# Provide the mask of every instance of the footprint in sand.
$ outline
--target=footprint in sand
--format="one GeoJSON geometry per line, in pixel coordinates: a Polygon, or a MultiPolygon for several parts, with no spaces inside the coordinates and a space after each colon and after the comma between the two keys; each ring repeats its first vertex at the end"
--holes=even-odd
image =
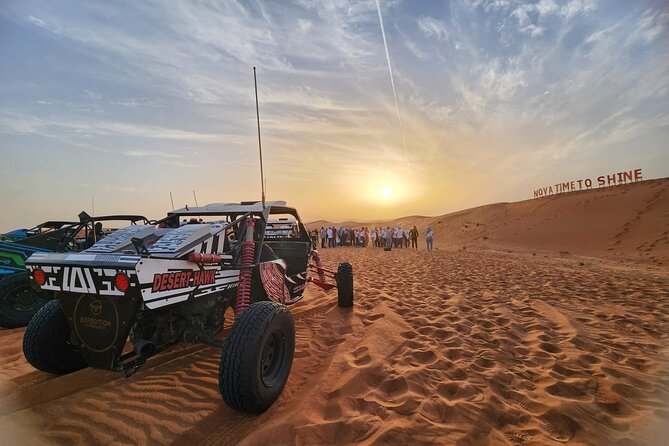
{"type": "Polygon", "coordinates": [[[566,442],[572,439],[576,431],[580,429],[580,425],[570,417],[562,414],[556,409],[551,409],[540,417],[539,418],[546,430],[549,436],[553,439],[560,442],[566,442]]]}
{"type": "Polygon", "coordinates": [[[431,350],[426,350],[424,346],[419,349],[411,349],[407,350],[402,356],[401,363],[409,366],[414,368],[426,366],[431,365],[437,362],[438,358],[436,354],[431,350]]]}
{"type": "Polygon", "coordinates": [[[369,354],[369,350],[367,346],[362,346],[352,352],[353,358],[353,364],[359,367],[367,365],[371,363],[372,359],[369,354]]]}
{"type": "Polygon", "coordinates": [[[467,384],[463,384],[456,382],[450,382],[448,383],[443,383],[438,385],[436,390],[438,395],[444,398],[450,402],[463,401],[470,401],[478,397],[480,393],[477,389],[467,384]]]}
{"type": "Polygon", "coordinates": [[[556,396],[560,398],[574,400],[584,400],[588,399],[588,394],[586,389],[584,383],[576,384],[560,381],[548,387],[544,390],[550,394],[556,396]]]}
{"type": "Polygon", "coordinates": [[[540,435],[540,431],[535,429],[528,430],[523,430],[505,434],[511,441],[517,444],[522,444],[525,442],[530,441],[540,435]]]}
{"type": "Polygon", "coordinates": [[[619,383],[612,385],[612,390],[619,395],[628,398],[635,399],[639,399],[644,396],[645,396],[645,392],[644,392],[634,387],[626,384],[619,383]]]}
{"type": "Polygon", "coordinates": [[[561,352],[561,348],[555,344],[550,342],[543,342],[539,344],[539,348],[544,351],[549,353],[556,354],[561,352]]]}
{"type": "Polygon", "coordinates": [[[431,399],[423,401],[421,405],[420,410],[420,414],[428,420],[434,423],[442,424],[446,424],[452,421],[455,415],[457,410],[455,405],[450,405],[441,399],[431,399]]]}
{"type": "Polygon", "coordinates": [[[376,321],[384,317],[385,317],[385,313],[375,313],[377,314],[372,314],[368,316],[363,319],[363,324],[366,326],[370,325],[376,321]]]}
{"type": "Polygon", "coordinates": [[[474,362],[475,367],[478,368],[478,371],[482,371],[491,369],[497,365],[496,361],[492,359],[483,357],[478,357],[474,362]]]}

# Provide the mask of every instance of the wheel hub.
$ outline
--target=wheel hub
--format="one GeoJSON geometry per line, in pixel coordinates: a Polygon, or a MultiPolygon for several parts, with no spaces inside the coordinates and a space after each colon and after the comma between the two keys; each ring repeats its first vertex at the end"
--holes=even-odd
{"type": "Polygon", "coordinates": [[[260,364],[260,373],[263,384],[268,387],[271,387],[277,383],[280,377],[281,372],[286,356],[286,339],[284,334],[277,330],[269,335],[263,349],[260,364]]]}
{"type": "Polygon", "coordinates": [[[29,312],[37,310],[43,305],[46,300],[40,296],[40,293],[34,290],[29,286],[18,287],[7,294],[6,300],[12,309],[18,312],[29,312]]]}

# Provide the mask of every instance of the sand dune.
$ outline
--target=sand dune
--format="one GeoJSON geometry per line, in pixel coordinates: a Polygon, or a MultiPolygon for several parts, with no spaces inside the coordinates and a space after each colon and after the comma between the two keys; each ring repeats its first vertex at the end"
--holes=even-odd
{"type": "MultiPolygon", "coordinates": [[[[470,248],[543,252],[553,253],[566,252],[580,255],[640,261],[657,265],[666,265],[669,261],[669,177],[631,184],[553,196],[512,203],[498,203],[435,217],[412,216],[381,222],[385,226],[418,227],[422,236],[426,227],[431,226],[435,232],[435,246],[452,250],[470,248]]],[[[345,226],[373,226],[379,222],[349,222],[340,223],[345,226]]],[[[332,223],[321,220],[307,224],[308,228],[319,227],[332,223]]]]}
{"type": "MultiPolygon", "coordinates": [[[[663,445],[669,420],[669,292],[666,267],[639,253],[626,253],[666,230],[667,180],[639,184],[627,191],[611,190],[480,208],[442,218],[440,249],[429,253],[422,251],[343,248],[322,250],[323,261],[331,267],[346,259],[354,265],[356,305],[353,311],[337,308],[335,294],[308,288],[304,300],[293,307],[297,330],[296,354],[291,375],[282,397],[264,414],[255,417],[233,412],[222,403],[217,386],[218,351],[213,347],[185,344],[159,354],[129,379],[115,373],[86,369],[64,377],[41,373],[26,364],[21,352],[22,329],[0,331],[0,427],[3,444],[244,444],[308,444],[583,445],[663,445]],[[601,212],[601,206],[629,199],[634,208],[603,219],[610,227],[577,244],[579,234],[564,247],[557,240],[531,254],[539,242],[528,235],[568,220],[563,214],[596,221],[584,211],[601,212]],[[477,240],[474,231],[487,231],[493,250],[477,245],[462,251],[459,240],[477,240]],[[606,242],[631,220],[619,243],[609,252],[606,242]],[[460,222],[479,222],[480,227],[460,228],[460,222]],[[511,250],[514,230],[520,247],[511,250]],[[573,254],[587,249],[585,258],[573,254]]],[[[658,241],[650,252],[661,263],[666,257],[666,242],[658,241]]]]}

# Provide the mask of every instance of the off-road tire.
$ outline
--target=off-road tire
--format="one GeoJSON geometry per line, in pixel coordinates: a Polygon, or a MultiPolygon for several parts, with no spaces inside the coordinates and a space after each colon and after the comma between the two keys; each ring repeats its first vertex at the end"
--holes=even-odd
{"type": "Polygon", "coordinates": [[[339,264],[337,274],[338,306],[346,308],[353,306],[354,293],[353,290],[353,272],[352,265],[347,262],[339,264]]]}
{"type": "Polygon", "coordinates": [[[27,326],[23,340],[23,351],[28,362],[37,369],[45,372],[57,374],[67,374],[87,367],[87,363],[76,349],[70,342],[71,329],[57,300],[51,300],[44,305],[35,315],[27,326]]]}
{"type": "Polygon", "coordinates": [[[286,306],[275,302],[264,301],[252,304],[238,315],[230,334],[223,347],[219,370],[219,389],[226,404],[235,410],[255,414],[263,413],[279,396],[287,381],[292,364],[295,346],[295,330],[293,318],[286,306]]]}
{"type": "Polygon", "coordinates": [[[51,296],[49,293],[32,288],[28,272],[22,272],[8,276],[0,281],[0,327],[11,328],[22,327],[27,325],[38,310],[48,301],[51,296]]]}

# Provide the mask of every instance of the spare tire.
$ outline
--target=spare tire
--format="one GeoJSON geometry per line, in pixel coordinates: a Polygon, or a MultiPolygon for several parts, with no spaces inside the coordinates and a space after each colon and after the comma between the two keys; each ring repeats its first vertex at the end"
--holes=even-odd
{"type": "Polygon", "coordinates": [[[345,262],[338,265],[337,276],[338,306],[347,308],[353,306],[354,293],[353,288],[353,273],[352,264],[345,262]]]}

